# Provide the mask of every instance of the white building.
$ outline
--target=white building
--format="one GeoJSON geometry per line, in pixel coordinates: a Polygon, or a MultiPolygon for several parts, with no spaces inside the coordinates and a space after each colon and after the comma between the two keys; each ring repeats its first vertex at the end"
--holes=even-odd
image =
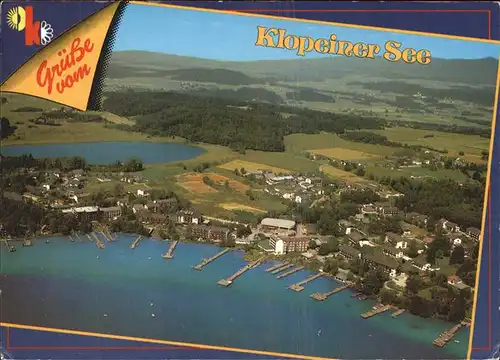
{"type": "Polygon", "coordinates": [[[150,195],[150,191],[147,189],[138,189],[137,192],[137,196],[144,197],[145,197],[150,195]]]}
{"type": "Polygon", "coordinates": [[[302,197],[297,195],[296,197],[295,195],[295,203],[300,203],[298,204],[302,203],[302,197]]]}

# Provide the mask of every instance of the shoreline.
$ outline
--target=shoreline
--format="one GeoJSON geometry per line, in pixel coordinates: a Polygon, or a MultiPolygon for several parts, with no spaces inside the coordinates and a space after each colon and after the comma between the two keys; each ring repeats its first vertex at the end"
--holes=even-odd
{"type": "MultiPolygon", "coordinates": [[[[319,271],[315,272],[306,268],[302,269],[310,274],[317,274],[321,273],[323,277],[333,281],[338,285],[344,285],[349,282],[337,278],[333,275],[328,273],[319,271]]],[[[214,243],[192,241],[180,239],[178,243],[211,246],[218,249],[222,249],[224,248],[214,243]]],[[[247,259],[245,255],[249,254],[242,248],[237,246],[232,248],[231,252],[238,253],[244,263],[249,263],[253,261],[252,259],[247,259]]],[[[48,237],[57,238],[65,238],[69,241],[69,235],[64,235],[59,233],[57,234],[48,234],[39,236],[31,237],[29,239],[36,242],[37,238],[41,240],[48,237]]],[[[439,317],[433,316],[426,318],[416,315],[410,313],[412,315],[420,319],[426,320],[428,319],[441,321],[442,322],[451,325],[455,324],[455,323],[439,317]]],[[[273,255],[266,259],[261,265],[271,262],[275,264],[282,264],[285,262],[283,261],[273,255]]],[[[172,242],[173,240],[157,238],[148,236],[143,238],[160,242],[172,242]]],[[[380,299],[376,296],[367,296],[365,300],[355,299],[359,301],[369,300],[381,303],[380,299]]],[[[124,236],[136,237],[139,234],[132,234],[120,232],[116,233],[117,237],[124,236]]],[[[295,266],[299,266],[300,265],[294,262],[292,258],[285,261],[287,261],[295,266]]],[[[8,241],[23,241],[25,239],[17,238],[8,241]]],[[[358,292],[355,287],[348,289],[351,292],[358,292]]],[[[393,304],[388,304],[399,309],[402,309],[393,304]]],[[[87,236],[87,234],[78,234],[81,236],[87,236]]],[[[91,244],[94,242],[89,240],[88,242],[91,244]]],[[[85,241],[81,242],[85,244],[85,241]]],[[[408,309],[404,309],[408,312],[408,309]]]]}
{"type": "MultiPolygon", "coordinates": [[[[170,240],[160,240],[152,238],[147,238],[144,240],[155,240],[144,247],[144,252],[140,246],[140,252],[135,255],[129,250],[129,241],[133,240],[134,235],[126,233],[116,233],[123,237],[121,242],[119,238],[117,242],[122,244],[117,248],[108,247],[117,251],[108,251],[108,255],[100,255],[99,250],[94,249],[95,243],[88,242],[90,246],[75,248],[76,249],[81,249],[83,257],[74,261],[87,262],[85,254],[93,254],[89,261],[99,268],[103,269],[107,267],[106,262],[97,262],[103,260],[93,260],[97,254],[102,259],[114,258],[113,253],[123,253],[130,259],[125,262],[131,261],[134,263],[141,264],[144,260],[149,267],[161,269],[165,267],[171,269],[175,275],[168,275],[165,281],[172,276],[176,278],[181,277],[183,273],[191,280],[186,283],[195,286],[199,281],[208,287],[207,291],[218,293],[216,281],[220,276],[221,272],[226,276],[231,275],[241,264],[245,264],[244,255],[244,251],[240,249],[234,249],[235,254],[228,259],[222,261],[222,271],[215,268],[217,276],[210,275],[214,268],[208,268],[208,273],[204,273],[200,276],[198,272],[191,272],[191,265],[195,265],[200,257],[208,257],[220,251],[220,247],[215,244],[203,243],[198,243],[188,242],[183,245],[192,246],[191,250],[184,248],[184,252],[179,253],[177,264],[173,263],[169,266],[170,262],[165,263],[160,257],[162,250],[168,243],[161,247],[161,242],[172,241],[170,240]],[[145,260],[150,256],[154,260],[150,263],[145,260]],[[206,245],[201,247],[192,245],[206,245]],[[158,245],[153,245],[154,241],[158,245]],[[202,249],[197,252],[197,248],[202,249]],[[194,256],[188,254],[195,254],[194,256]]],[[[226,292],[230,297],[235,296],[243,290],[248,293],[245,297],[254,295],[257,302],[259,298],[265,300],[267,290],[271,293],[295,304],[297,300],[304,306],[311,309],[316,309],[319,305],[319,313],[329,314],[333,307],[333,312],[343,316],[344,311],[342,306],[352,307],[348,318],[342,317],[343,321],[358,321],[361,312],[370,311],[377,302],[370,299],[368,302],[352,298],[352,291],[347,292],[340,297],[336,299],[332,297],[333,302],[323,304],[310,299],[309,292],[316,292],[325,293],[337,287],[343,283],[331,276],[325,276],[325,280],[309,285],[312,288],[306,290],[302,295],[296,294],[286,289],[289,282],[277,281],[273,275],[265,275],[263,270],[267,267],[273,264],[281,263],[281,261],[272,258],[270,262],[266,262],[253,276],[248,277],[240,284],[235,284],[238,286],[244,286],[240,290],[228,289],[220,290],[226,292]],[[263,288],[259,290],[252,288],[257,285],[253,282],[263,282],[263,288]],[[333,280],[335,284],[330,283],[333,280]],[[348,319],[352,316],[352,320],[348,319]]],[[[451,327],[450,322],[445,322],[440,319],[431,318],[427,319],[412,315],[412,317],[402,317],[402,321],[398,321],[396,327],[408,328],[402,332],[414,332],[417,327],[425,331],[427,335],[418,341],[423,345],[432,347],[432,341],[431,337],[437,336],[437,333],[447,330],[451,327]]],[[[37,262],[38,266],[45,266],[43,258],[52,252],[63,254],[74,254],[78,259],[78,252],[73,251],[67,236],[63,235],[56,239],[49,244],[55,245],[55,249],[44,246],[40,248],[40,252],[29,249],[21,249],[21,257],[24,254],[30,255],[26,259],[39,256],[37,254],[45,254],[37,262]],[[63,250],[59,253],[58,248],[63,250]]],[[[376,328],[386,321],[384,318],[379,319],[376,317],[372,320],[359,320],[363,322],[360,326],[365,328],[364,323],[369,329],[373,326],[376,328]]],[[[296,279],[298,281],[310,277],[310,270],[300,274],[296,279]]],[[[444,352],[457,353],[457,345],[450,343],[451,349],[444,352]]],[[[17,260],[14,256],[12,264],[19,261],[19,265],[11,265],[14,266],[20,266],[19,269],[23,269],[22,261],[17,260]]],[[[459,336],[460,343],[464,343],[464,336],[468,335],[464,333],[459,336]]],[[[123,268],[117,272],[114,276],[129,271],[123,268]]],[[[76,271],[82,276],[86,272],[81,269],[76,271]]],[[[70,265],[70,269],[64,270],[70,274],[74,266],[70,265]]],[[[56,237],[56,235],[45,235],[47,236],[37,238],[42,239],[48,237],[56,237]]],[[[100,277],[98,272],[93,271],[93,276],[100,277]]],[[[68,265],[72,264],[73,260],[63,260],[63,262],[69,261],[68,265]]],[[[66,255],[65,259],[71,259],[73,256],[66,255]]],[[[391,330],[386,330],[391,332],[394,336],[399,336],[391,330]]],[[[410,339],[405,334],[404,339],[410,339]]],[[[60,265],[55,266],[62,269],[60,265]]],[[[122,280],[126,279],[122,275],[122,280]]],[[[291,282],[296,282],[294,278],[291,282]]],[[[163,286],[168,286],[166,282],[163,286]]],[[[372,331],[371,334],[377,334],[372,331]]],[[[39,275],[43,276],[43,272],[39,275]]],[[[204,287],[200,288],[200,292],[204,287]]]]}

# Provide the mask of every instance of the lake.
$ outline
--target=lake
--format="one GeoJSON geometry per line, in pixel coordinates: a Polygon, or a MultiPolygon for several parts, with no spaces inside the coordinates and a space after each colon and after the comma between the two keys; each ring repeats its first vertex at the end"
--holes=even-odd
{"type": "Polygon", "coordinates": [[[307,277],[310,273],[302,271],[280,280],[264,270],[272,264],[265,264],[247,272],[235,280],[231,287],[225,288],[217,285],[217,281],[232,274],[245,264],[242,253],[235,251],[226,254],[200,271],[192,270],[192,266],[220,251],[217,246],[182,242],[176,247],[174,259],[165,261],[161,256],[169,248],[169,241],[143,240],[136,249],[129,249],[135,236],[121,235],[114,243],[106,243],[106,249],[99,249],[84,236],[72,243],[65,237],[51,238],[50,245],[40,240],[31,247],[23,247],[17,242],[17,253],[1,252],[2,316],[5,322],[177,341],[334,358],[465,359],[469,333],[467,329],[460,331],[456,338],[460,343],[451,342],[444,348],[435,348],[431,342],[444,330],[450,328],[453,324],[417,317],[406,313],[394,319],[389,312],[365,320],[359,316],[375,304],[371,301],[362,301],[352,298],[349,291],[339,292],[321,303],[310,298],[312,292],[326,292],[341,285],[330,278],[320,278],[306,285],[304,291],[298,293],[288,290],[288,286],[307,277]]]}
{"type": "Polygon", "coordinates": [[[111,164],[117,161],[124,161],[131,158],[140,158],[145,164],[166,163],[191,159],[202,154],[205,150],[198,147],[177,143],[143,142],[90,142],[88,143],[68,143],[52,144],[20,145],[6,146],[2,147],[2,154],[5,156],[18,156],[31,153],[36,158],[47,158],[80,156],[86,159],[89,164],[102,165],[111,164]]]}

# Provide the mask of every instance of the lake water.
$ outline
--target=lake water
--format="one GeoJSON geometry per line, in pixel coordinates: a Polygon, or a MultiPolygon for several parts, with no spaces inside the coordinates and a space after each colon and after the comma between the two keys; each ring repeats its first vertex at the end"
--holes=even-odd
{"type": "Polygon", "coordinates": [[[177,143],[132,142],[90,142],[88,143],[71,143],[32,145],[24,145],[6,146],[2,147],[2,154],[5,156],[18,156],[31,153],[36,158],[44,158],[67,157],[80,156],[85,158],[88,163],[98,165],[112,164],[118,161],[123,161],[132,158],[139,158],[146,164],[162,163],[186,160],[193,158],[203,153],[205,150],[201,148],[177,143]]]}
{"type": "Polygon", "coordinates": [[[218,286],[217,281],[232,274],[245,263],[240,252],[230,252],[204,268],[200,273],[190,267],[221,250],[217,246],[181,243],[176,247],[174,260],[164,260],[160,255],[168,250],[169,241],[143,240],[136,249],[130,249],[134,236],[121,235],[116,242],[108,243],[106,249],[99,249],[85,237],[73,243],[66,238],[51,238],[50,245],[40,240],[31,247],[24,248],[17,243],[17,253],[1,252],[2,275],[2,320],[6,322],[177,341],[297,354],[342,358],[397,358],[414,359],[465,358],[469,331],[463,330],[456,337],[459,343],[451,342],[444,348],[435,348],[431,342],[451,324],[433,320],[425,320],[406,313],[395,319],[387,312],[364,321],[359,314],[373,307],[373,302],[352,299],[349,290],[336,294],[321,303],[310,298],[311,292],[325,292],[340,285],[332,279],[321,278],[307,284],[303,292],[296,293],[287,289],[288,285],[303,279],[309,275],[305,270],[280,280],[263,271],[271,264],[262,265],[245,273],[228,288],[218,286]]]}

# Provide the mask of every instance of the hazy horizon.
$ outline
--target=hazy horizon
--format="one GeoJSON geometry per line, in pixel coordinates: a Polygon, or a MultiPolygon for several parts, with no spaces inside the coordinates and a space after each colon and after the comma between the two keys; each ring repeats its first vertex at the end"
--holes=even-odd
{"type": "MultiPolygon", "coordinates": [[[[285,60],[302,58],[293,51],[282,49],[255,46],[257,35],[257,25],[269,28],[285,28],[288,34],[319,38],[328,38],[334,33],[339,40],[345,40],[353,43],[362,42],[382,46],[389,40],[400,42],[403,48],[424,49],[429,50],[433,59],[481,59],[490,57],[498,60],[500,53],[500,44],[425,35],[419,35],[373,29],[362,29],[343,26],[304,22],[292,20],[224,13],[165,7],[151,6],[147,4],[131,4],[126,9],[116,37],[115,47],[116,51],[134,50],[155,52],[214,60],[231,61],[285,60]]],[[[307,59],[328,58],[333,55],[310,52],[303,57],[307,59]]]]}
{"type": "MultiPolygon", "coordinates": [[[[164,55],[182,57],[187,57],[196,59],[205,60],[224,62],[238,62],[242,63],[247,62],[274,61],[301,61],[320,60],[324,60],[334,58],[350,58],[345,56],[339,55],[333,55],[318,57],[312,57],[312,58],[296,56],[295,58],[284,58],[266,59],[244,60],[229,60],[217,58],[210,58],[198,56],[178,54],[166,52],[150,50],[132,49],[125,50],[113,50],[113,53],[129,53],[133,52],[142,53],[148,53],[160,55],[164,55]]],[[[489,59],[498,61],[499,59],[492,56],[487,56],[482,58],[445,58],[433,57],[433,60],[440,60],[451,61],[455,60],[474,61],[488,60],[489,59]]],[[[350,57],[351,59],[362,60],[371,60],[369,59],[363,59],[354,57],[350,57]]],[[[383,56],[379,55],[374,57],[378,59],[383,56]]]]}

